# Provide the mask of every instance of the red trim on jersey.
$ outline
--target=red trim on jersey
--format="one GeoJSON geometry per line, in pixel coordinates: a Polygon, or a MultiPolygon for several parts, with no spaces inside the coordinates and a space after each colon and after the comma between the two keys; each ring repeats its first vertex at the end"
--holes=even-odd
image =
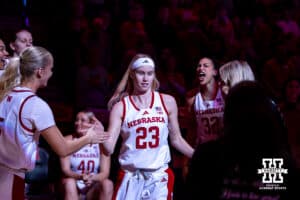
{"type": "Polygon", "coordinates": [[[20,177],[16,175],[15,174],[13,178],[12,195],[12,200],[22,200],[26,199],[24,197],[25,180],[20,177]]]}
{"type": "MultiPolygon", "coordinates": [[[[149,108],[151,109],[153,107],[154,103],[154,93],[152,90],[151,96],[151,100],[149,108]]],[[[140,108],[137,107],[133,100],[131,96],[129,96],[129,99],[133,106],[137,111],[140,111],[140,108]]]]}
{"type": "Polygon", "coordinates": [[[21,113],[22,115],[22,110],[24,106],[24,105],[28,99],[36,95],[31,95],[27,97],[26,97],[22,103],[20,107],[19,116],[19,120],[22,127],[23,128],[28,131],[33,133],[35,132],[35,128],[31,129],[25,126],[26,125],[22,122],[21,113]]]}
{"type": "Polygon", "coordinates": [[[19,90],[13,89],[12,92],[33,92],[30,90],[24,90],[26,89],[19,90]]]}
{"type": "Polygon", "coordinates": [[[123,122],[125,118],[126,111],[126,107],[125,100],[123,97],[122,101],[123,107],[123,112],[121,117],[122,121],[123,122]]]}
{"type": "Polygon", "coordinates": [[[135,104],[131,96],[129,96],[129,99],[134,108],[138,111],[140,111],[140,110],[135,104]]]}
{"type": "Polygon", "coordinates": [[[119,170],[115,186],[115,189],[113,195],[112,200],[116,200],[117,195],[118,191],[120,188],[122,182],[125,175],[125,171],[121,170],[119,170]]]}
{"type": "Polygon", "coordinates": [[[163,98],[161,93],[159,93],[159,94],[161,101],[163,107],[166,113],[169,114],[166,108],[163,98]]]}
{"type": "Polygon", "coordinates": [[[166,169],[165,171],[168,175],[168,181],[167,185],[168,189],[168,193],[167,200],[172,200],[173,192],[174,183],[175,177],[173,171],[172,172],[171,168],[166,169]]]}
{"type": "Polygon", "coordinates": [[[151,103],[150,104],[150,110],[153,106],[154,102],[154,92],[152,91],[151,103]]]}

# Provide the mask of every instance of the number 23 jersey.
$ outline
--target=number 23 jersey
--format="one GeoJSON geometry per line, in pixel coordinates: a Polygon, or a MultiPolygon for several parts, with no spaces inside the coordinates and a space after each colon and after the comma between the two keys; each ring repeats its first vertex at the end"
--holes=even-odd
{"type": "Polygon", "coordinates": [[[120,164],[123,169],[131,170],[140,169],[157,169],[169,163],[170,159],[170,151],[168,143],[168,115],[161,94],[157,92],[152,92],[152,99],[149,107],[144,109],[139,109],[135,104],[131,96],[127,96],[122,99],[123,107],[123,121],[121,129],[121,135],[123,140],[120,152],[119,159],[120,164]]]}

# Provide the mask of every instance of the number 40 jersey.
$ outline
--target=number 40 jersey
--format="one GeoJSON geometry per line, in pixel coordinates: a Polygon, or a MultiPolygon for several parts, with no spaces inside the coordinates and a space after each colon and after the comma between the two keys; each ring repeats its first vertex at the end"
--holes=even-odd
{"type": "Polygon", "coordinates": [[[92,173],[96,174],[99,173],[100,167],[100,151],[99,144],[88,144],[82,148],[78,151],[74,153],[70,156],[70,162],[72,171],[73,171],[80,174],[88,174],[92,173]]]}
{"type": "MultiPolygon", "coordinates": [[[[71,170],[79,174],[95,174],[99,173],[100,169],[100,149],[99,144],[88,144],[82,148],[78,151],[70,155],[70,160],[71,170]]],[[[78,180],[77,179],[76,184],[80,192],[84,192],[86,188],[88,188],[85,184],[83,180],[78,180]]]]}
{"type": "Polygon", "coordinates": [[[119,157],[119,161],[122,168],[126,170],[147,169],[151,170],[158,169],[163,166],[164,166],[170,162],[170,151],[168,143],[168,136],[169,132],[168,127],[168,115],[161,94],[157,92],[153,92],[151,102],[149,108],[141,109],[136,106],[131,96],[125,96],[122,100],[124,110],[122,127],[121,128],[121,135],[123,140],[119,157]]]}

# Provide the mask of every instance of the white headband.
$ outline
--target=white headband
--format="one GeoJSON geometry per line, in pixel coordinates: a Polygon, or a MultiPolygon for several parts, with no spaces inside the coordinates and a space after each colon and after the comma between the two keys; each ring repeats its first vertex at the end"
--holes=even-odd
{"type": "Polygon", "coordinates": [[[152,59],[147,57],[142,57],[144,58],[138,58],[132,65],[131,69],[135,70],[136,69],[142,66],[150,66],[154,68],[155,67],[154,63],[152,59]]]}

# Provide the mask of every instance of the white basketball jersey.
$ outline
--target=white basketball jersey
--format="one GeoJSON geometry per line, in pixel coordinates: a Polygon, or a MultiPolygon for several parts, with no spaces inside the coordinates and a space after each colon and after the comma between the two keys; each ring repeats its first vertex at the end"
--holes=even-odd
{"type": "Polygon", "coordinates": [[[17,87],[0,102],[0,164],[16,171],[26,171],[34,168],[37,154],[37,149],[39,137],[41,131],[54,125],[55,124],[52,112],[47,103],[33,93],[30,89],[22,87],[17,87]]]}
{"type": "Polygon", "coordinates": [[[207,140],[204,138],[209,138],[209,135],[222,135],[223,133],[223,118],[224,106],[224,102],[221,91],[219,88],[216,98],[212,100],[203,100],[202,96],[200,92],[196,94],[194,105],[194,111],[196,116],[197,124],[197,143],[201,143],[207,140]]]}
{"type": "Polygon", "coordinates": [[[120,152],[119,159],[120,164],[123,169],[131,170],[140,169],[157,169],[169,163],[170,159],[170,151],[168,143],[168,115],[160,93],[156,92],[153,92],[150,107],[145,109],[140,109],[135,105],[131,96],[127,96],[122,99],[124,110],[123,123],[121,129],[121,135],[123,140],[120,152]]]}
{"type": "Polygon", "coordinates": [[[92,173],[96,174],[99,172],[100,168],[100,151],[99,144],[91,144],[93,145],[88,144],[70,156],[70,162],[72,171],[73,171],[79,174],[88,174],[92,173]]]}

